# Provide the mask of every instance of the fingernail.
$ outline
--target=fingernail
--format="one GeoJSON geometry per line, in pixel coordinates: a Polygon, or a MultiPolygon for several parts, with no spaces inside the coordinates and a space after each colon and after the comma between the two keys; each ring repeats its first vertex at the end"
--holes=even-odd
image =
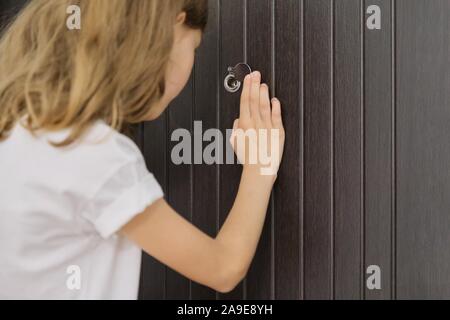
{"type": "Polygon", "coordinates": [[[259,80],[261,76],[261,75],[259,71],[256,71],[252,73],[252,78],[255,80],[259,80]]]}

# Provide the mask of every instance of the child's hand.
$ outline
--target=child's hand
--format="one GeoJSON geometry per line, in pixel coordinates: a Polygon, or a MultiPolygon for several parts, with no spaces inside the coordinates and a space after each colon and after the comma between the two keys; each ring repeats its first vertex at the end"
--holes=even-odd
{"type": "Polygon", "coordinates": [[[240,163],[244,164],[244,170],[251,169],[256,169],[263,175],[276,176],[282,156],[284,147],[285,137],[281,114],[281,105],[279,100],[274,98],[270,101],[269,92],[269,87],[265,84],[261,84],[261,73],[256,71],[249,75],[245,78],[241,97],[240,108],[240,118],[235,120],[233,127],[233,133],[230,139],[231,143],[240,163]]]}

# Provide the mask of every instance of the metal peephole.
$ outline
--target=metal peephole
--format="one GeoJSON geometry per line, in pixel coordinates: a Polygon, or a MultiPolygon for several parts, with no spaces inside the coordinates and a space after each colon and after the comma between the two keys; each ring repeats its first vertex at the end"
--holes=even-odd
{"type": "Polygon", "coordinates": [[[239,63],[234,67],[228,67],[228,73],[224,81],[224,86],[227,92],[234,93],[236,92],[240,89],[241,85],[244,80],[245,76],[251,73],[252,71],[249,65],[245,63],[239,63]]]}

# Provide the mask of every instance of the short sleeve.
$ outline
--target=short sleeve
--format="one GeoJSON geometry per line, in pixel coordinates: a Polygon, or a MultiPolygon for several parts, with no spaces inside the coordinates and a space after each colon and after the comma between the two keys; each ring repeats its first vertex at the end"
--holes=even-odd
{"type": "Polygon", "coordinates": [[[89,201],[83,213],[84,217],[92,223],[99,234],[104,238],[108,238],[113,235],[137,215],[145,210],[150,204],[163,197],[163,192],[161,187],[152,173],[147,170],[143,156],[140,156],[128,161],[112,172],[104,181],[89,201]]]}

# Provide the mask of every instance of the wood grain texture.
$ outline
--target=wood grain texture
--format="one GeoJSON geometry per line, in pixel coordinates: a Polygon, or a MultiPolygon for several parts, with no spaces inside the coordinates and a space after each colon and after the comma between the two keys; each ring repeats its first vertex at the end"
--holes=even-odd
{"type": "Polygon", "coordinates": [[[305,46],[305,89],[304,94],[305,104],[304,163],[305,167],[304,184],[304,247],[305,299],[328,299],[333,298],[333,196],[332,176],[333,172],[333,136],[332,75],[332,1],[324,0],[305,0],[304,4],[305,16],[305,32],[304,36],[305,46]]]}
{"type": "Polygon", "coordinates": [[[449,36],[450,24],[450,2],[445,0],[426,1],[410,0],[398,0],[396,9],[397,13],[397,122],[397,238],[397,298],[402,299],[450,299],[450,238],[449,234],[450,218],[449,210],[450,206],[450,108],[450,40],[449,36]]]}
{"type": "MultiPolygon", "coordinates": [[[[202,121],[203,131],[218,127],[218,118],[220,105],[218,99],[218,91],[221,87],[222,77],[220,73],[220,41],[220,5],[218,0],[209,1],[209,22],[204,34],[202,44],[197,51],[194,73],[194,96],[193,121],[202,121]]],[[[192,222],[211,237],[215,237],[217,232],[218,206],[219,195],[218,190],[219,174],[218,170],[220,165],[203,164],[193,166],[192,222]]],[[[216,299],[216,292],[210,289],[192,282],[191,295],[192,299],[216,299]]],[[[218,139],[213,142],[218,149],[223,150],[220,139],[218,139]]],[[[212,142],[204,142],[203,147],[210,144],[212,142]]]]}
{"type": "Polygon", "coordinates": [[[362,200],[362,125],[361,72],[362,66],[361,15],[361,0],[349,0],[347,1],[335,1],[334,16],[334,146],[334,287],[334,298],[339,299],[358,299],[362,298],[363,267],[362,200]]]}
{"type": "MultiPolygon", "coordinates": [[[[264,82],[268,84],[273,93],[274,85],[273,81],[274,73],[273,38],[274,27],[273,22],[273,0],[247,0],[247,61],[253,70],[257,70],[261,72],[264,82]]],[[[256,253],[248,274],[246,283],[247,287],[247,299],[274,299],[273,251],[274,247],[273,235],[274,230],[273,217],[273,198],[272,202],[269,206],[265,222],[262,233],[256,253]]]]}
{"type": "MultiPolygon", "coordinates": [[[[392,299],[393,254],[392,249],[393,244],[392,233],[392,217],[393,213],[392,206],[393,197],[392,178],[394,174],[392,162],[392,138],[395,133],[392,124],[392,49],[391,1],[378,0],[376,1],[365,1],[364,11],[372,4],[380,6],[382,18],[382,25],[381,30],[368,30],[364,24],[364,39],[365,44],[364,59],[365,63],[364,76],[364,126],[365,132],[364,149],[365,168],[364,172],[365,226],[365,269],[371,265],[378,265],[381,270],[381,290],[371,290],[365,289],[365,298],[370,299],[392,299]]],[[[369,15],[365,14],[364,23],[369,15]]]]}
{"type": "MultiPolygon", "coordinates": [[[[169,143],[166,151],[168,164],[168,190],[167,195],[168,203],[182,216],[187,220],[191,222],[193,212],[192,208],[193,204],[193,174],[193,164],[187,164],[175,165],[171,158],[171,151],[178,142],[171,142],[170,138],[174,130],[183,129],[192,133],[194,100],[194,74],[192,74],[188,83],[181,93],[171,104],[168,109],[168,135],[169,143]]],[[[190,299],[190,281],[171,269],[167,267],[166,278],[166,299],[190,299]]]]}
{"type": "Polygon", "coordinates": [[[241,172],[241,165],[179,167],[169,164],[170,147],[167,132],[178,127],[190,128],[195,120],[202,120],[204,129],[218,126],[224,135],[239,115],[239,93],[231,94],[223,89],[222,81],[227,73],[227,67],[245,61],[255,70],[260,70],[272,91],[283,102],[283,114],[287,135],[285,154],[257,252],[247,278],[230,294],[220,294],[182,278],[152,259],[144,255],[140,297],[149,299],[178,298],[209,299],[339,299],[450,298],[450,259],[448,234],[450,199],[449,143],[450,61],[449,16],[450,2],[443,0],[428,1],[416,0],[212,0],[210,24],[197,58],[192,80],[169,114],[143,128],[141,145],[149,167],[163,186],[170,202],[209,235],[214,235],[224,222],[235,199],[241,172]],[[382,13],[382,30],[369,30],[365,27],[367,6],[380,5],[382,13]],[[370,264],[381,267],[381,290],[367,290],[365,270],[370,264]]]}
{"type": "MultiPolygon", "coordinates": [[[[165,195],[166,201],[168,189],[167,180],[168,175],[167,171],[169,160],[167,157],[168,141],[167,110],[160,118],[154,121],[143,124],[143,153],[149,171],[153,173],[161,186],[165,195]]],[[[149,255],[143,253],[139,294],[139,300],[161,300],[166,298],[166,287],[165,283],[166,273],[166,267],[149,255]]]]}
{"type": "MultiPolygon", "coordinates": [[[[242,0],[222,0],[221,3],[220,31],[221,41],[221,58],[220,73],[223,80],[227,74],[227,68],[245,60],[245,26],[246,2],[242,0]]],[[[234,202],[238,187],[242,170],[240,165],[236,164],[232,165],[229,164],[220,166],[219,184],[219,226],[222,226],[234,202]]],[[[224,135],[226,130],[232,128],[234,120],[239,118],[239,93],[231,94],[225,91],[222,84],[219,94],[220,101],[219,110],[219,127],[224,135]]],[[[228,294],[219,294],[217,299],[241,299],[245,298],[245,281],[228,294]]],[[[225,143],[230,147],[228,139],[225,139],[225,143]]]]}
{"type": "Polygon", "coordinates": [[[303,130],[303,106],[302,91],[303,87],[302,22],[303,17],[302,2],[295,0],[277,1],[275,8],[275,94],[282,103],[284,127],[287,133],[285,151],[275,187],[274,193],[276,199],[274,209],[275,254],[274,258],[275,294],[275,299],[300,299],[303,294],[302,290],[303,284],[303,249],[301,240],[303,236],[302,232],[303,204],[302,196],[303,178],[303,152],[302,148],[303,130]]]}

